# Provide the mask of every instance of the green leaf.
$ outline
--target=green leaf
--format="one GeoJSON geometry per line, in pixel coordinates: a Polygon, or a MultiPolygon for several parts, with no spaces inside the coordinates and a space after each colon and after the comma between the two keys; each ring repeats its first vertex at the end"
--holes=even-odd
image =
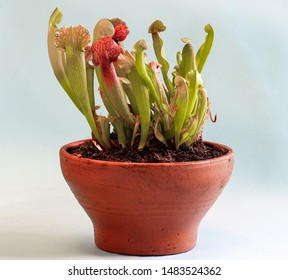
{"type": "MultiPolygon", "coordinates": [[[[139,75],[136,68],[136,61],[133,55],[126,51],[124,55],[121,55],[118,61],[118,65],[124,72],[127,76],[128,79],[121,79],[131,104],[132,110],[135,106],[134,112],[140,125],[141,133],[138,149],[141,150],[145,147],[148,139],[151,120],[151,105],[149,93],[148,88],[143,80],[139,75]]],[[[134,127],[134,138],[136,132],[134,127]]],[[[138,125],[136,126],[138,130],[138,125]]]]}
{"type": "Polygon", "coordinates": [[[190,118],[189,123],[187,127],[181,131],[181,139],[179,145],[179,146],[183,144],[187,141],[191,139],[192,137],[194,140],[196,133],[197,135],[197,129],[198,119],[196,115],[194,115],[194,116],[190,118]]]}
{"type": "Polygon", "coordinates": [[[82,112],[84,115],[91,128],[93,133],[100,144],[104,147],[109,147],[111,143],[105,143],[102,138],[96,126],[90,102],[88,90],[87,86],[86,65],[84,52],[80,50],[73,48],[73,46],[67,45],[66,48],[67,73],[68,78],[71,84],[72,88],[75,93],[82,112]]]}
{"type": "Polygon", "coordinates": [[[86,68],[87,84],[87,89],[89,97],[90,105],[92,109],[92,111],[94,111],[95,105],[94,86],[94,67],[90,66],[91,65],[86,64],[86,68]]]}
{"type": "Polygon", "coordinates": [[[48,37],[47,41],[49,58],[54,73],[58,81],[62,87],[68,95],[77,108],[81,111],[81,109],[76,96],[72,88],[69,80],[67,76],[67,67],[66,62],[65,53],[63,49],[58,49],[55,45],[55,34],[58,30],[58,24],[62,21],[63,15],[61,11],[57,7],[51,15],[49,20],[48,31],[48,37]]]}
{"type": "Polygon", "coordinates": [[[101,132],[101,138],[103,139],[104,143],[110,143],[110,126],[109,119],[107,117],[103,116],[98,116],[98,115],[96,116],[97,124],[101,132]]]}
{"type": "Polygon", "coordinates": [[[135,139],[137,135],[139,126],[140,124],[140,118],[138,115],[136,116],[135,125],[133,131],[131,142],[131,146],[135,145],[134,144],[135,139]]]}
{"type": "Polygon", "coordinates": [[[129,74],[128,72],[129,81],[130,80],[134,95],[134,97],[136,101],[139,112],[140,120],[141,136],[140,141],[138,147],[139,150],[142,150],[146,145],[149,134],[150,122],[150,113],[151,115],[150,106],[150,102],[149,93],[147,88],[144,82],[139,76],[137,72],[135,66],[133,70],[132,68],[129,74]]]}
{"type": "Polygon", "coordinates": [[[191,70],[186,76],[186,78],[188,86],[188,99],[187,110],[185,119],[186,119],[187,122],[190,118],[197,103],[197,101],[198,89],[202,82],[201,77],[197,70],[191,70]]]}
{"type": "Polygon", "coordinates": [[[167,97],[166,92],[161,81],[158,76],[158,74],[159,74],[157,70],[159,66],[160,65],[156,62],[151,62],[147,68],[147,73],[153,84],[157,92],[157,94],[159,97],[161,104],[163,104],[164,110],[166,110],[165,107],[168,108],[168,101],[167,97]]]}
{"type": "Polygon", "coordinates": [[[176,149],[178,149],[180,145],[180,137],[181,131],[185,122],[185,118],[187,109],[188,93],[187,84],[186,86],[186,81],[183,77],[179,76],[175,76],[176,94],[176,99],[177,111],[175,115],[174,119],[175,139],[175,143],[176,149]]]}
{"type": "Polygon", "coordinates": [[[182,51],[182,59],[180,62],[179,66],[178,75],[182,76],[185,80],[186,79],[186,75],[192,70],[195,70],[196,66],[196,65],[193,48],[192,44],[189,39],[185,38],[182,39],[182,40],[185,44],[182,51]]]}
{"type": "Polygon", "coordinates": [[[178,72],[181,62],[182,62],[181,59],[181,53],[179,50],[176,54],[176,60],[178,65],[176,66],[175,67],[175,68],[178,72]]]}
{"type": "Polygon", "coordinates": [[[136,100],[135,99],[133,88],[132,89],[131,83],[128,79],[120,78],[119,79],[120,81],[123,89],[127,96],[130,103],[131,108],[134,115],[139,115],[139,111],[136,100]]]}
{"type": "Polygon", "coordinates": [[[118,117],[110,117],[109,119],[113,126],[116,131],[118,142],[122,147],[122,148],[126,148],[126,143],[127,139],[124,127],[124,122],[122,118],[118,117]]]}
{"type": "Polygon", "coordinates": [[[148,32],[152,34],[153,46],[156,57],[159,63],[162,66],[161,69],[162,74],[165,85],[168,91],[168,96],[171,97],[173,93],[174,89],[173,85],[169,78],[168,79],[169,64],[166,58],[163,41],[162,40],[159,34],[159,32],[165,31],[166,27],[165,26],[160,20],[155,20],[150,26],[148,32]]]}
{"type": "MultiPolygon", "coordinates": [[[[196,130],[196,134],[195,136],[199,135],[201,133],[201,129],[202,129],[208,113],[208,103],[206,89],[203,87],[201,87],[198,91],[198,101],[196,113],[198,121],[196,130]]],[[[194,139],[193,140],[194,142],[194,139]]]]}
{"type": "Polygon", "coordinates": [[[167,142],[165,138],[161,129],[160,121],[160,117],[158,116],[154,125],[154,133],[156,138],[165,145],[168,146],[167,142]]]}
{"type": "Polygon", "coordinates": [[[148,45],[145,40],[141,40],[135,43],[134,47],[136,52],[135,54],[136,64],[136,68],[139,75],[143,80],[146,84],[153,98],[161,110],[163,107],[161,103],[156,89],[147,72],[147,65],[146,65],[144,57],[145,57],[144,50],[148,50],[148,45]]]}
{"type": "Polygon", "coordinates": [[[58,24],[62,21],[63,17],[63,15],[59,8],[57,6],[51,15],[49,21],[49,26],[52,28],[58,28],[58,24]]]}
{"type": "Polygon", "coordinates": [[[208,23],[205,27],[205,31],[207,34],[205,41],[202,45],[198,51],[196,56],[197,68],[199,72],[200,73],[201,73],[208,56],[212,47],[214,39],[214,31],[211,25],[209,24],[208,23]]]}
{"type": "Polygon", "coordinates": [[[123,89],[127,96],[130,102],[131,108],[133,112],[134,115],[139,115],[139,111],[136,100],[135,99],[135,93],[129,80],[128,76],[131,71],[135,71],[135,59],[132,53],[125,51],[124,53],[119,55],[117,62],[117,68],[115,67],[116,70],[123,89]]]}

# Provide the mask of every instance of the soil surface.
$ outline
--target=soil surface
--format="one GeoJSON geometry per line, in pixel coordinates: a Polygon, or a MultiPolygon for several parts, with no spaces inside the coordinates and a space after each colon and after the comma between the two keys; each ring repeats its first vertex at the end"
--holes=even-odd
{"type": "Polygon", "coordinates": [[[167,147],[157,140],[155,141],[150,141],[149,146],[138,152],[137,145],[123,149],[118,147],[112,146],[110,150],[99,151],[92,141],[89,141],[76,147],[70,148],[68,152],[78,157],[100,160],[122,162],[154,163],[165,162],[183,162],[204,160],[218,157],[227,154],[228,150],[225,148],[217,147],[204,141],[200,140],[189,146],[182,145],[177,151],[173,146],[167,147]]]}

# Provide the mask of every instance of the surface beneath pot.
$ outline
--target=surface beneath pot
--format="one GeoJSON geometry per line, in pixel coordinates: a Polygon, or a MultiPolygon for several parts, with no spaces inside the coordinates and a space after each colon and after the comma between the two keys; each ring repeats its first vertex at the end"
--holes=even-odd
{"type": "Polygon", "coordinates": [[[204,160],[215,158],[227,154],[228,150],[226,148],[214,145],[210,143],[200,140],[189,146],[182,146],[177,150],[172,146],[166,146],[157,140],[150,141],[149,146],[140,151],[138,149],[136,145],[124,149],[119,147],[114,146],[109,150],[99,151],[92,141],[88,141],[76,147],[70,148],[68,152],[76,156],[86,158],[100,160],[122,162],[137,162],[141,163],[148,162],[152,163],[163,162],[184,162],[204,160]]]}

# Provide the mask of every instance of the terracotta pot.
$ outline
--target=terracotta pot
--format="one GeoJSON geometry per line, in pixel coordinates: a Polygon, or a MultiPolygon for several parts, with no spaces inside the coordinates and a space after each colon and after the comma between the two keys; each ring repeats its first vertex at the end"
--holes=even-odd
{"type": "Polygon", "coordinates": [[[73,193],[92,221],[94,228],[95,242],[97,247],[107,251],[132,255],[163,255],[180,253],[192,249],[196,243],[198,226],[201,220],[217,199],[231,176],[234,159],[232,148],[224,146],[230,150],[227,155],[210,160],[180,163],[123,163],[93,160],[73,156],[67,152],[68,147],[80,145],[84,140],[64,145],[60,150],[60,156],[62,172],[73,193]]]}

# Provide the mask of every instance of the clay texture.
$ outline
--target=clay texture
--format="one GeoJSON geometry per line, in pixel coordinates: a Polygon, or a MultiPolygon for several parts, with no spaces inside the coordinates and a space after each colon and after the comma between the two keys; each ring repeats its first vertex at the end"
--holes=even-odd
{"type": "Polygon", "coordinates": [[[91,219],[94,226],[95,236],[95,242],[98,247],[104,250],[117,253],[133,255],[163,255],[180,253],[192,249],[196,243],[198,227],[200,222],[222,192],[230,177],[233,169],[234,157],[232,149],[228,147],[229,151],[226,155],[210,160],[180,163],[136,163],[110,162],[79,158],[68,153],[66,149],[84,142],[79,141],[63,146],[60,151],[61,167],[64,177],[78,201],[91,219]]]}

